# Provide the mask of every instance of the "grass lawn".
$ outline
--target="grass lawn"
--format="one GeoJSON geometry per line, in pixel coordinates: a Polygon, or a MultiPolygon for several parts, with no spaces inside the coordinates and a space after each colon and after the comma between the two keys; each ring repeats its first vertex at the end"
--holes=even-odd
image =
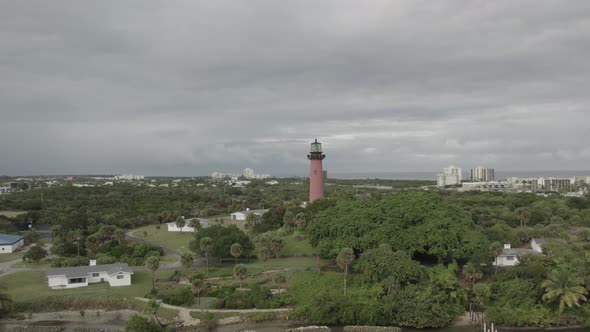
{"type": "Polygon", "coordinates": [[[236,225],[239,228],[243,230],[245,229],[245,221],[236,220],[232,220],[230,216],[231,215],[224,215],[220,216],[210,217],[206,218],[212,226],[213,225],[218,224],[224,226],[236,225]]]}
{"type": "Polygon", "coordinates": [[[193,237],[193,233],[187,232],[168,232],[165,224],[158,230],[154,225],[138,229],[133,235],[148,241],[151,241],[171,249],[180,253],[191,252],[188,246],[193,237]]]}
{"type": "Polygon", "coordinates": [[[313,249],[311,245],[307,239],[299,240],[295,239],[294,235],[289,235],[280,238],[284,241],[284,247],[280,254],[281,257],[289,257],[314,256],[313,249]]]}
{"type": "MultiPolygon", "coordinates": [[[[62,296],[70,296],[91,298],[99,296],[112,296],[123,299],[123,298],[130,299],[136,297],[143,297],[150,291],[152,284],[152,279],[151,272],[147,271],[134,271],[132,278],[132,285],[121,287],[111,287],[106,283],[92,284],[86,287],[71,289],[65,289],[53,290],[48,287],[44,272],[38,271],[31,271],[29,272],[20,272],[0,277],[0,284],[6,287],[6,293],[12,296],[17,301],[38,301],[45,297],[62,296]]],[[[156,278],[163,279],[167,278],[171,275],[172,271],[156,271],[156,278]]]]}
{"type": "Polygon", "coordinates": [[[21,259],[24,254],[24,252],[23,251],[19,251],[19,252],[3,254],[0,254],[0,262],[6,262],[18,259],[21,259]]]}
{"type": "Polygon", "coordinates": [[[4,211],[0,211],[0,215],[2,215],[11,218],[17,217],[19,215],[27,213],[26,211],[18,211],[2,210],[4,211]]]}
{"type": "Polygon", "coordinates": [[[200,300],[200,305],[197,303],[199,303],[197,299],[195,297],[195,301],[194,304],[190,306],[190,308],[197,309],[212,309],[214,308],[214,304],[216,303],[218,299],[214,297],[201,297],[200,300]]]}
{"type": "Polygon", "coordinates": [[[30,261],[26,262],[21,261],[13,265],[14,268],[47,268],[51,267],[51,263],[47,261],[42,260],[38,263],[35,263],[30,261]]]}
{"type": "MultiPolygon", "coordinates": [[[[270,259],[266,261],[257,261],[250,263],[245,264],[246,266],[251,267],[260,267],[264,268],[275,267],[289,266],[302,267],[316,267],[317,262],[315,257],[296,257],[294,258],[290,258],[270,259]]],[[[324,266],[330,264],[331,262],[330,260],[320,259],[319,266],[324,266]]]]}

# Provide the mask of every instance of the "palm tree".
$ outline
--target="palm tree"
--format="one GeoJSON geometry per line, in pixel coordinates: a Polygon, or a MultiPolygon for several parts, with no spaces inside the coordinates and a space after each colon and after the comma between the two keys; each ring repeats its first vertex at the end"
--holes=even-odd
{"type": "Polygon", "coordinates": [[[125,232],[124,230],[118,228],[114,231],[113,238],[120,244],[124,241],[126,237],[125,232]]]}
{"type": "Polygon", "coordinates": [[[209,253],[212,248],[213,244],[213,240],[209,237],[203,237],[200,241],[200,247],[201,251],[205,254],[207,270],[207,273],[209,273],[209,260],[208,262],[209,253]]]}
{"type": "Polygon", "coordinates": [[[199,231],[202,227],[201,228],[201,223],[199,219],[197,218],[195,218],[191,220],[189,226],[192,227],[193,227],[195,232],[199,231]]]}
{"type": "Polygon", "coordinates": [[[520,223],[520,227],[524,227],[529,222],[531,215],[531,213],[529,209],[525,207],[519,207],[521,208],[517,208],[514,212],[515,217],[520,223]]]}
{"type": "Polygon", "coordinates": [[[238,279],[240,282],[239,288],[242,288],[242,281],[248,276],[248,272],[246,266],[242,264],[239,264],[235,266],[233,270],[234,278],[238,279]]]}
{"type": "Polygon", "coordinates": [[[300,229],[304,229],[307,223],[306,222],[306,218],[305,213],[301,212],[295,216],[295,225],[300,229]]]}
{"type": "Polygon", "coordinates": [[[184,268],[187,269],[191,267],[194,261],[194,259],[192,255],[188,253],[185,253],[181,255],[181,263],[184,268]]]}
{"type": "Polygon", "coordinates": [[[159,317],[158,317],[157,313],[160,307],[160,302],[161,301],[152,299],[148,302],[148,306],[151,310],[154,317],[158,323],[161,327],[165,327],[166,325],[160,322],[159,317]]]}
{"type": "Polygon", "coordinates": [[[475,283],[475,281],[480,279],[483,277],[483,273],[479,270],[475,264],[471,262],[468,262],[463,268],[463,273],[466,278],[470,281],[471,285],[472,288],[475,283]]]}
{"type": "Polygon", "coordinates": [[[186,224],[186,223],[185,219],[181,216],[180,216],[176,219],[175,224],[180,230],[182,233],[182,229],[186,224]]]}
{"type": "Polygon", "coordinates": [[[152,272],[152,289],[155,289],[155,273],[159,268],[159,258],[155,256],[151,256],[147,258],[145,262],[146,268],[152,272]]]}
{"type": "Polygon", "coordinates": [[[579,301],[588,301],[585,295],[589,292],[582,286],[583,280],[574,272],[568,269],[560,268],[549,273],[548,278],[540,286],[545,289],[545,293],[542,297],[544,301],[549,302],[559,301],[559,313],[564,312],[566,305],[569,309],[574,306],[580,306],[579,301]]]}
{"type": "Polygon", "coordinates": [[[230,252],[233,257],[235,257],[235,262],[237,265],[238,259],[241,255],[243,251],[243,247],[239,243],[235,243],[231,245],[230,252]]]}
{"type": "Polygon", "coordinates": [[[279,293],[280,295],[281,293],[281,284],[285,283],[286,281],[286,276],[283,274],[282,274],[278,273],[280,274],[275,274],[272,279],[274,284],[278,287],[279,293]]]}
{"type": "MultiPolygon", "coordinates": [[[[3,313],[10,312],[12,309],[13,301],[10,295],[3,293],[5,292],[0,292],[0,314],[3,313]]],[[[5,290],[5,286],[0,286],[0,290],[5,290]]]]}
{"type": "Polygon", "coordinates": [[[73,231],[71,233],[75,243],[77,244],[77,256],[80,256],[80,247],[82,239],[82,233],[80,229],[77,229],[73,231]]]}
{"type": "Polygon", "coordinates": [[[497,242],[493,242],[490,246],[490,253],[494,258],[495,274],[497,271],[497,267],[498,265],[497,258],[503,251],[503,246],[501,243],[497,242]]]}
{"type": "Polygon", "coordinates": [[[354,254],[353,250],[350,248],[342,248],[336,259],[336,261],[339,267],[344,270],[344,294],[346,297],[347,283],[348,267],[353,261],[355,257],[354,254]]]}
{"type": "Polygon", "coordinates": [[[200,295],[203,290],[206,286],[206,284],[202,276],[203,275],[194,275],[191,279],[191,288],[195,297],[196,295],[198,299],[198,303],[200,306],[200,295]]]}

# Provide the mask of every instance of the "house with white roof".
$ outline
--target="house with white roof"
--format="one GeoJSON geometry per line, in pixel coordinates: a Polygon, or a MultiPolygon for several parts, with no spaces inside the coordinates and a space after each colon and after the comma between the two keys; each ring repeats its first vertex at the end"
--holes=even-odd
{"type": "Polygon", "coordinates": [[[91,260],[89,266],[68,267],[47,269],[46,275],[48,282],[48,286],[53,289],[60,289],[84,287],[92,283],[108,282],[110,286],[127,286],[131,285],[131,276],[133,272],[126,263],[120,263],[104,265],[96,265],[96,260],[91,260]]]}
{"type": "Polygon", "coordinates": [[[504,248],[502,252],[495,259],[493,265],[495,266],[502,267],[513,266],[517,265],[519,261],[519,257],[521,257],[527,254],[538,254],[540,253],[532,249],[520,248],[511,248],[511,244],[504,244],[504,248]]]}
{"type": "Polygon", "coordinates": [[[260,217],[269,210],[267,209],[258,209],[250,210],[248,207],[245,211],[241,211],[235,212],[230,214],[231,220],[245,221],[248,215],[252,214],[256,215],[260,217]]]}
{"type": "Polygon", "coordinates": [[[0,254],[10,253],[14,252],[25,246],[24,237],[19,235],[4,234],[0,234],[0,254]]]}

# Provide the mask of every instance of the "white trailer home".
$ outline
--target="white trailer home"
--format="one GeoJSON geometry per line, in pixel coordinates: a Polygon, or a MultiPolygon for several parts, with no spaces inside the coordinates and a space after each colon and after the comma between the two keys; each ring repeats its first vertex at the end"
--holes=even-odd
{"type": "Polygon", "coordinates": [[[131,285],[131,276],[133,272],[127,264],[121,263],[102,265],[97,265],[92,260],[89,266],[68,267],[48,269],[46,273],[48,281],[48,286],[53,289],[58,289],[84,287],[91,283],[108,282],[110,286],[127,286],[131,285]]]}

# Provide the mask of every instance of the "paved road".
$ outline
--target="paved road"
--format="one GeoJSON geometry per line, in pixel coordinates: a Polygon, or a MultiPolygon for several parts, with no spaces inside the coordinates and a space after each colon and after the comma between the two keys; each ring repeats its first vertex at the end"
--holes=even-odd
{"type": "MultiPolygon", "coordinates": [[[[161,247],[165,253],[175,257],[176,262],[169,264],[163,264],[160,266],[160,270],[171,270],[178,269],[182,267],[180,260],[181,254],[172,249],[168,247],[165,247],[158,243],[152,241],[146,240],[134,235],[137,231],[141,231],[144,227],[128,231],[125,234],[127,238],[134,241],[148,244],[154,246],[161,247]]],[[[146,269],[143,267],[134,267],[133,270],[141,270],[146,269]]]]}
{"type": "MultiPolygon", "coordinates": [[[[16,268],[12,266],[22,261],[23,260],[20,258],[14,260],[0,263],[0,271],[3,273],[0,273],[0,278],[4,276],[19,272],[34,271],[43,271],[46,269],[44,268],[16,268]]],[[[43,246],[45,250],[49,251],[52,245],[51,243],[48,243],[43,246]]],[[[28,251],[29,247],[28,247],[23,250],[24,252],[28,251]]],[[[47,256],[50,257],[52,256],[47,256]]]]}
{"type": "MultiPolygon", "coordinates": [[[[176,258],[176,262],[169,264],[163,264],[160,266],[160,270],[174,270],[182,268],[182,264],[180,263],[181,253],[178,252],[168,247],[166,247],[159,243],[152,241],[146,240],[135,235],[136,232],[140,231],[146,227],[143,227],[132,230],[125,233],[126,237],[131,240],[144,243],[155,246],[161,247],[164,251],[166,253],[176,258]]],[[[192,268],[201,268],[206,266],[206,262],[202,259],[194,261],[192,268]]],[[[135,267],[134,270],[140,270],[145,269],[144,267],[135,267]]],[[[210,263],[210,267],[213,267],[214,265],[210,263]]]]}
{"type": "Polygon", "coordinates": [[[143,228],[139,228],[131,230],[125,233],[126,237],[134,241],[140,242],[155,246],[162,247],[164,251],[165,252],[170,255],[174,256],[180,259],[181,254],[168,247],[165,247],[158,243],[152,241],[146,240],[134,235],[136,232],[141,230],[147,227],[141,227],[143,228]]]}

